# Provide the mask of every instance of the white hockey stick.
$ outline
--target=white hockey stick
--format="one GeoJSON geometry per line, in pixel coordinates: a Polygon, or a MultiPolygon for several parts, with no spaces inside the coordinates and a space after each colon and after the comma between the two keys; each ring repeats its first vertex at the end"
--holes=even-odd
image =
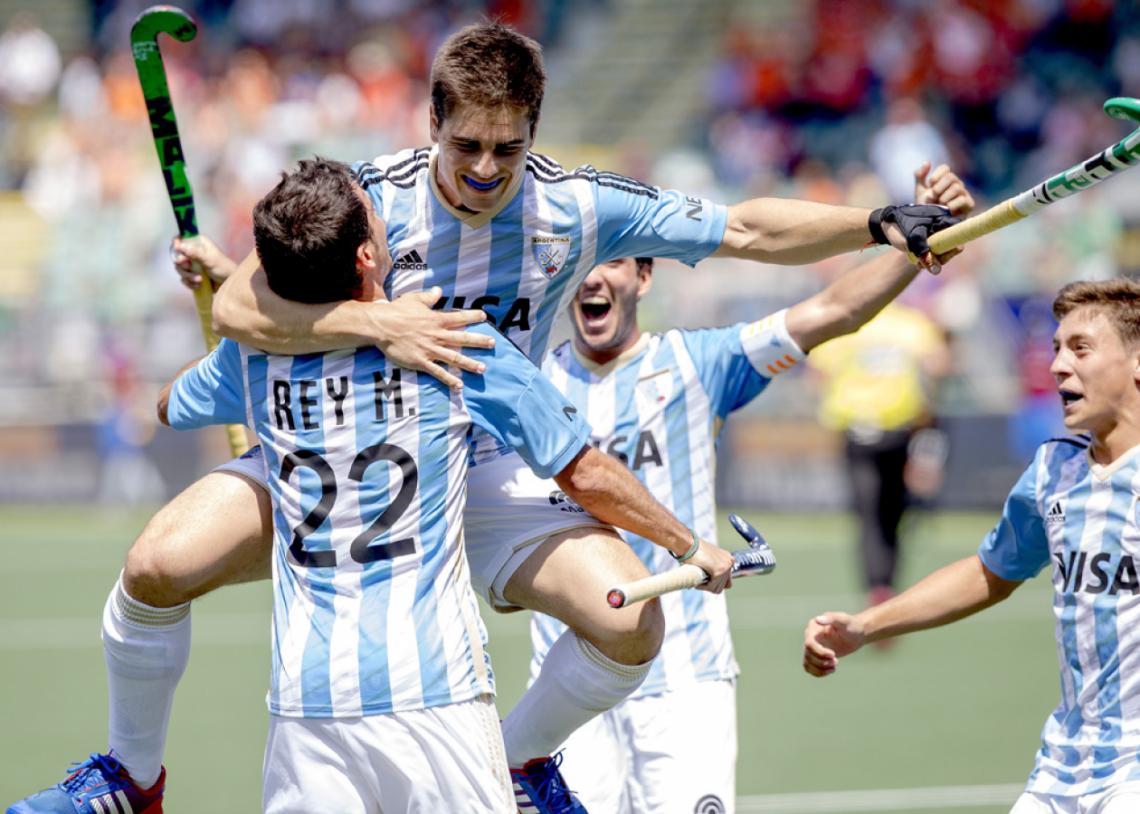
{"type": "MultiPolygon", "coordinates": [[[[607,592],[607,601],[611,608],[621,608],[677,590],[697,587],[708,580],[708,576],[699,566],[684,564],[671,570],[613,587],[607,592]]],[[[776,566],[774,554],[764,539],[754,527],[738,515],[730,514],[729,519],[735,529],[750,544],[748,549],[734,552],[733,578],[769,574],[776,566]]]]}

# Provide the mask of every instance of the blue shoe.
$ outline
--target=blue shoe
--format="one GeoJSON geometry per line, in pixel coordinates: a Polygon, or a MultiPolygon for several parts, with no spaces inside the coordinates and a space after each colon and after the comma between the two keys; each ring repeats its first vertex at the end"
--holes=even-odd
{"type": "Polygon", "coordinates": [[[14,804],[7,809],[7,814],[163,814],[162,805],[165,777],[165,768],[161,773],[158,780],[150,790],[138,789],[118,760],[110,755],[91,754],[88,760],[72,767],[72,773],[56,786],[39,792],[14,804]]]}
{"type": "Polygon", "coordinates": [[[514,787],[517,806],[521,814],[587,814],[586,809],[567,787],[559,769],[562,759],[562,753],[560,752],[551,757],[534,759],[525,763],[522,768],[511,768],[510,772],[514,787]]]}

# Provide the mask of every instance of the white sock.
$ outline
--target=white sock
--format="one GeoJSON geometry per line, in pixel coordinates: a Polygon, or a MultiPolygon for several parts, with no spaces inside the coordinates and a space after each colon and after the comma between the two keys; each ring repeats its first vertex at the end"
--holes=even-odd
{"type": "Polygon", "coordinates": [[[512,767],[520,767],[529,760],[551,754],[580,726],[624,700],[640,686],[648,674],[652,661],[639,665],[626,665],[613,661],[571,630],[566,630],[552,646],[543,663],[539,676],[501,723],[508,763],[512,767]]]}
{"type": "Polygon", "coordinates": [[[186,603],[172,608],[154,608],[131,598],[123,589],[120,576],[104,607],[102,636],[108,675],[109,699],[109,746],[136,784],[144,790],[153,785],[160,775],[166,737],[175,689],[188,663],[191,638],[190,605],[186,603]]]}

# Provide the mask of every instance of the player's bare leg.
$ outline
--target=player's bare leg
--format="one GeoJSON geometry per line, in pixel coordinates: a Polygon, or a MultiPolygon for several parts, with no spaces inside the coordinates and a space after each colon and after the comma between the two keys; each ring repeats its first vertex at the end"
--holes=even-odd
{"type": "Polygon", "coordinates": [[[230,472],[213,472],[191,485],[157,513],[130,548],[123,573],[109,596],[103,615],[103,638],[109,685],[109,747],[138,787],[146,788],[158,781],[174,692],[188,662],[190,645],[190,601],[223,585],[266,578],[270,575],[272,518],[268,493],[244,476],[230,472]]]}
{"type": "Polygon", "coordinates": [[[220,471],[209,473],[178,495],[152,518],[128,551],[122,578],[123,587],[132,598],[151,606],[166,608],[186,603],[221,586],[271,578],[272,530],[271,503],[265,488],[237,473],[220,471]]]}
{"type": "Polygon", "coordinates": [[[502,722],[509,765],[517,767],[533,758],[550,754],[580,725],[622,701],[641,684],[662,643],[665,620],[657,599],[617,611],[609,608],[605,600],[607,590],[617,582],[647,576],[647,568],[615,532],[596,528],[575,528],[549,538],[532,553],[507,582],[503,593],[508,602],[557,617],[571,628],[552,647],[539,676],[502,722]]]}

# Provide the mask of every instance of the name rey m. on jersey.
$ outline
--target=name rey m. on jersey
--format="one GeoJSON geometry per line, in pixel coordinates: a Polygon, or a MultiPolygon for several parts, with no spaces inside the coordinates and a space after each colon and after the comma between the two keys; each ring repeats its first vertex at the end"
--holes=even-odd
{"type": "MultiPolygon", "coordinates": [[[[704,539],[716,542],[715,447],[725,418],[760,394],[775,376],[797,364],[805,355],[786,331],[783,310],[759,322],[705,330],[671,330],[663,334],[643,334],[638,343],[606,365],[598,366],[578,354],[569,340],[547,356],[543,373],[585,414],[593,429],[592,442],[627,464],[652,495],[704,539]]],[[[701,591],[681,591],[661,596],[667,631],[660,653],[644,683],[631,697],[655,695],[703,681],[733,679],[737,675],[724,596],[701,591]]],[[[532,616],[532,680],[537,674],[546,653],[565,628],[558,620],[536,613],[532,616]]],[[[653,573],[676,567],[666,551],[637,536],[620,532],[653,573]]]]}
{"type": "MultiPolygon", "coordinates": [[[[218,349],[176,380],[167,414],[176,429],[246,421],[255,429],[265,454],[274,511],[275,583],[270,711],[281,716],[348,717],[430,707],[462,701],[493,692],[493,678],[484,645],[486,640],[461,545],[470,431],[477,425],[502,445],[517,450],[535,471],[546,477],[564,468],[589,440],[589,427],[512,343],[500,340],[493,349],[470,352],[488,367],[482,377],[465,374],[465,389],[455,394],[429,376],[394,367],[374,347],[293,357],[270,355],[224,339],[218,349]]],[[[489,325],[470,330],[494,333],[489,325]]]]}
{"type": "Polygon", "coordinates": [[[1051,562],[1054,592],[1053,605],[1060,666],[1061,700],[1043,726],[1041,747],[1027,785],[1027,791],[1069,796],[1093,793],[1122,782],[1140,779],[1140,577],[1137,569],[1140,544],[1140,448],[1135,448],[1108,466],[1092,463],[1083,436],[1046,442],[1010,493],[1001,520],[980,546],[979,556],[986,567],[1001,578],[1013,581],[1029,579],[1051,562]]]}

